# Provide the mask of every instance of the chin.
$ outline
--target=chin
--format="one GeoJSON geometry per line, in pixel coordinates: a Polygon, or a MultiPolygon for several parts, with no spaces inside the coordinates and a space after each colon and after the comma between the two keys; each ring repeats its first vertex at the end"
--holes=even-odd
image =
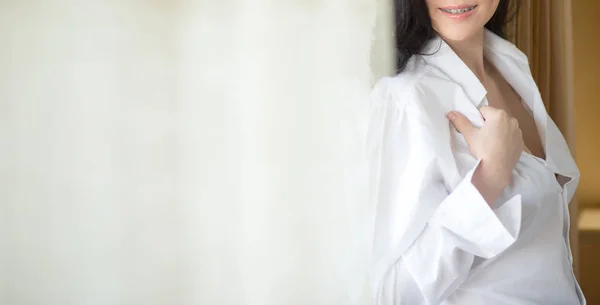
{"type": "Polygon", "coordinates": [[[453,41],[467,41],[472,38],[477,36],[483,32],[483,26],[479,27],[480,26],[476,27],[447,27],[440,31],[437,31],[438,33],[443,39],[453,41]]]}

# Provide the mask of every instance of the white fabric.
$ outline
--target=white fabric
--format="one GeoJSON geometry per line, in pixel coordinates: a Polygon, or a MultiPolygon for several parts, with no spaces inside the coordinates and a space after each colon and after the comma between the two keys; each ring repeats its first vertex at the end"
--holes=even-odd
{"type": "Polygon", "coordinates": [[[361,212],[356,209],[366,201],[366,169],[363,150],[357,140],[357,122],[372,85],[371,73],[381,75],[386,71],[371,71],[370,56],[377,57],[381,69],[391,62],[389,18],[383,18],[373,30],[377,6],[388,6],[389,1],[165,0],[141,1],[115,0],[1,0],[0,5],[0,305],[42,304],[47,305],[272,305],[305,304],[318,305],[355,304],[361,301],[348,294],[348,284],[370,297],[363,278],[367,268],[361,242],[356,241],[361,212]],[[376,47],[370,49],[376,31],[376,47]]]}
{"type": "Polygon", "coordinates": [[[373,90],[368,137],[372,198],[375,208],[371,281],[377,305],[421,304],[443,305],[558,304],[586,304],[572,273],[568,234],[569,219],[567,206],[573,195],[579,179],[579,172],[559,131],[546,112],[536,85],[530,74],[527,59],[515,46],[486,30],[485,37],[485,55],[504,76],[531,109],[547,155],[546,161],[523,153],[513,173],[510,184],[491,208],[471,183],[471,176],[479,161],[471,156],[464,139],[451,125],[445,116],[448,111],[455,110],[464,114],[476,125],[480,126],[483,120],[478,111],[479,106],[487,104],[485,88],[443,40],[438,37],[426,45],[423,55],[413,55],[405,71],[396,76],[381,79],[373,90]],[[563,186],[559,185],[554,173],[571,179],[563,186]]]}

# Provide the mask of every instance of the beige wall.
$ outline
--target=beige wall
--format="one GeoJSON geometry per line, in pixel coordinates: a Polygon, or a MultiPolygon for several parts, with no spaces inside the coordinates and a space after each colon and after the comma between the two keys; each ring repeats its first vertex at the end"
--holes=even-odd
{"type": "Polygon", "coordinates": [[[596,39],[600,36],[600,19],[597,14],[600,9],[600,1],[572,1],[573,5],[574,57],[575,79],[575,117],[576,139],[576,157],[582,176],[578,193],[578,197],[582,203],[600,203],[600,160],[598,160],[600,152],[600,61],[597,54],[600,47],[600,40],[596,39]]]}

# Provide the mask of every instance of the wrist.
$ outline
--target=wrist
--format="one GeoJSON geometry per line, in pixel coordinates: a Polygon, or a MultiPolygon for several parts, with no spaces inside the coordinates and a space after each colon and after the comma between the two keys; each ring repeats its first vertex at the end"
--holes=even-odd
{"type": "Polygon", "coordinates": [[[510,174],[507,174],[505,169],[497,166],[498,163],[491,163],[481,160],[472,177],[472,183],[479,191],[489,205],[492,205],[510,182],[510,174]]]}
{"type": "Polygon", "coordinates": [[[503,190],[510,182],[510,178],[513,170],[509,170],[505,167],[501,166],[499,162],[492,162],[485,159],[481,159],[479,166],[476,170],[476,174],[484,181],[491,185],[493,185],[503,190]]]}

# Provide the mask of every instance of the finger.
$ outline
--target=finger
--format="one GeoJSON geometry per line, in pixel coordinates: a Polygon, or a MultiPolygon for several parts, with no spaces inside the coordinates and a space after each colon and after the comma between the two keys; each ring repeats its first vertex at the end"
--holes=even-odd
{"type": "Polygon", "coordinates": [[[481,106],[479,110],[485,120],[489,119],[489,118],[494,116],[497,115],[500,110],[496,108],[488,106],[481,106]]]}
{"type": "Polygon", "coordinates": [[[478,128],[473,125],[465,116],[460,113],[454,111],[448,112],[448,117],[450,121],[455,127],[468,141],[472,136],[478,129],[478,128]]]}

